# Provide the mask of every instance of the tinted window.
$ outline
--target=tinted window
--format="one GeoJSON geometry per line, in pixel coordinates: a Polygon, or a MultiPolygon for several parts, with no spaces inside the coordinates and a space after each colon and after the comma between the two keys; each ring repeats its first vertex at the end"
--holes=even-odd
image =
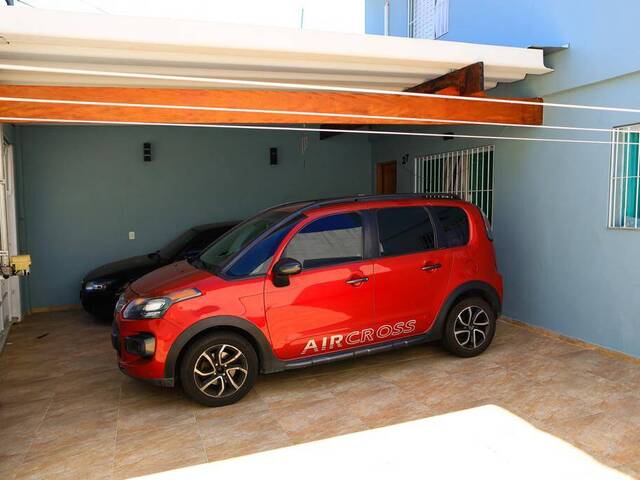
{"type": "Polygon", "coordinates": [[[453,247],[467,245],[469,238],[469,227],[467,215],[463,209],[456,207],[433,207],[432,211],[438,219],[443,229],[444,238],[441,242],[443,246],[453,247]]]}
{"type": "Polygon", "coordinates": [[[290,214],[280,209],[275,209],[266,211],[245,221],[224,235],[212,244],[198,257],[207,268],[221,268],[246,246],[290,214]]]}
{"type": "Polygon", "coordinates": [[[362,221],[359,214],[351,213],[334,215],[316,220],[305,227],[294,236],[284,251],[283,256],[295,259],[301,262],[304,268],[309,268],[359,260],[363,259],[363,234],[362,221]]]}
{"type": "Polygon", "coordinates": [[[434,229],[427,211],[421,207],[404,207],[400,208],[394,208],[382,209],[377,212],[381,256],[389,256],[407,254],[433,249],[435,245],[434,229]]]}
{"type": "Polygon", "coordinates": [[[265,274],[273,256],[278,247],[286,235],[295,225],[297,221],[285,225],[273,233],[253,246],[236,261],[226,273],[231,276],[236,277],[265,274]]]}

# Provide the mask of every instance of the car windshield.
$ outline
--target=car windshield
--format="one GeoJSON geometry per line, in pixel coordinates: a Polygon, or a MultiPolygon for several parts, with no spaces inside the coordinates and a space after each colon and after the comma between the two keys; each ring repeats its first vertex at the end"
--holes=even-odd
{"type": "Polygon", "coordinates": [[[206,268],[215,270],[219,269],[238,252],[273,226],[288,216],[292,211],[288,208],[268,210],[267,211],[247,220],[220,238],[211,245],[200,255],[199,260],[203,263],[206,268]]]}
{"type": "Polygon", "coordinates": [[[157,252],[156,251],[157,255],[164,259],[170,260],[174,258],[195,235],[197,233],[193,230],[189,229],[183,233],[157,252]]]}

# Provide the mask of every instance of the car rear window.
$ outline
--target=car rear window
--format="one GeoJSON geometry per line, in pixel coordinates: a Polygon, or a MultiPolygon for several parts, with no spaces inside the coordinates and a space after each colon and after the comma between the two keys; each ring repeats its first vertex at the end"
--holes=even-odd
{"type": "Polygon", "coordinates": [[[466,213],[462,208],[456,207],[432,207],[431,210],[440,223],[442,227],[444,238],[439,241],[441,247],[454,247],[466,245],[469,240],[469,221],[466,213]]]}
{"type": "Polygon", "coordinates": [[[390,256],[414,253],[435,248],[435,242],[434,229],[426,209],[422,207],[400,207],[382,209],[377,212],[380,248],[380,255],[385,256],[390,256]]]}

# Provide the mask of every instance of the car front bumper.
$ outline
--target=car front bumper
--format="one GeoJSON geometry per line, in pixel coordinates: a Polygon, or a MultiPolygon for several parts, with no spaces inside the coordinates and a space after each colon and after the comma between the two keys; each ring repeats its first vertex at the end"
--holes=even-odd
{"type": "Polygon", "coordinates": [[[124,320],[118,313],[113,323],[111,335],[111,341],[113,346],[118,353],[118,362],[120,370],[127,375],[139,379],[145,380],[161,386],[173,386],[175,382],[174,378],[165,378],[165,365],[168,352],[178,333],[176,327],[170,322],[163,319],[145,320],[124,320]]]}

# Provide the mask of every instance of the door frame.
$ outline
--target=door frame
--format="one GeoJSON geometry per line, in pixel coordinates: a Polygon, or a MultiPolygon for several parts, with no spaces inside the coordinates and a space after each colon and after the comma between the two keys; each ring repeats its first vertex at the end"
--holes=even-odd
{"type": "MultiPolygon", "coordinates": [[[[6,252],[0,259],[3,264],[8,264],[10,257],[18,254],[18,241],[15,178],[15,167],[14,146],[5,139],[4,130],[0,125],[0,250],[6,252]]],[[[20,280],[18,276],[13,276],[8,279],[0,278],[0,282],[5,283],[1,289],[3,297],[6,289],[7,298],[0,298],[0,307],[2,318],[1,334],[7,333],[9,326],[13,323],[21,321],[22,317],[20,280]]]]}

